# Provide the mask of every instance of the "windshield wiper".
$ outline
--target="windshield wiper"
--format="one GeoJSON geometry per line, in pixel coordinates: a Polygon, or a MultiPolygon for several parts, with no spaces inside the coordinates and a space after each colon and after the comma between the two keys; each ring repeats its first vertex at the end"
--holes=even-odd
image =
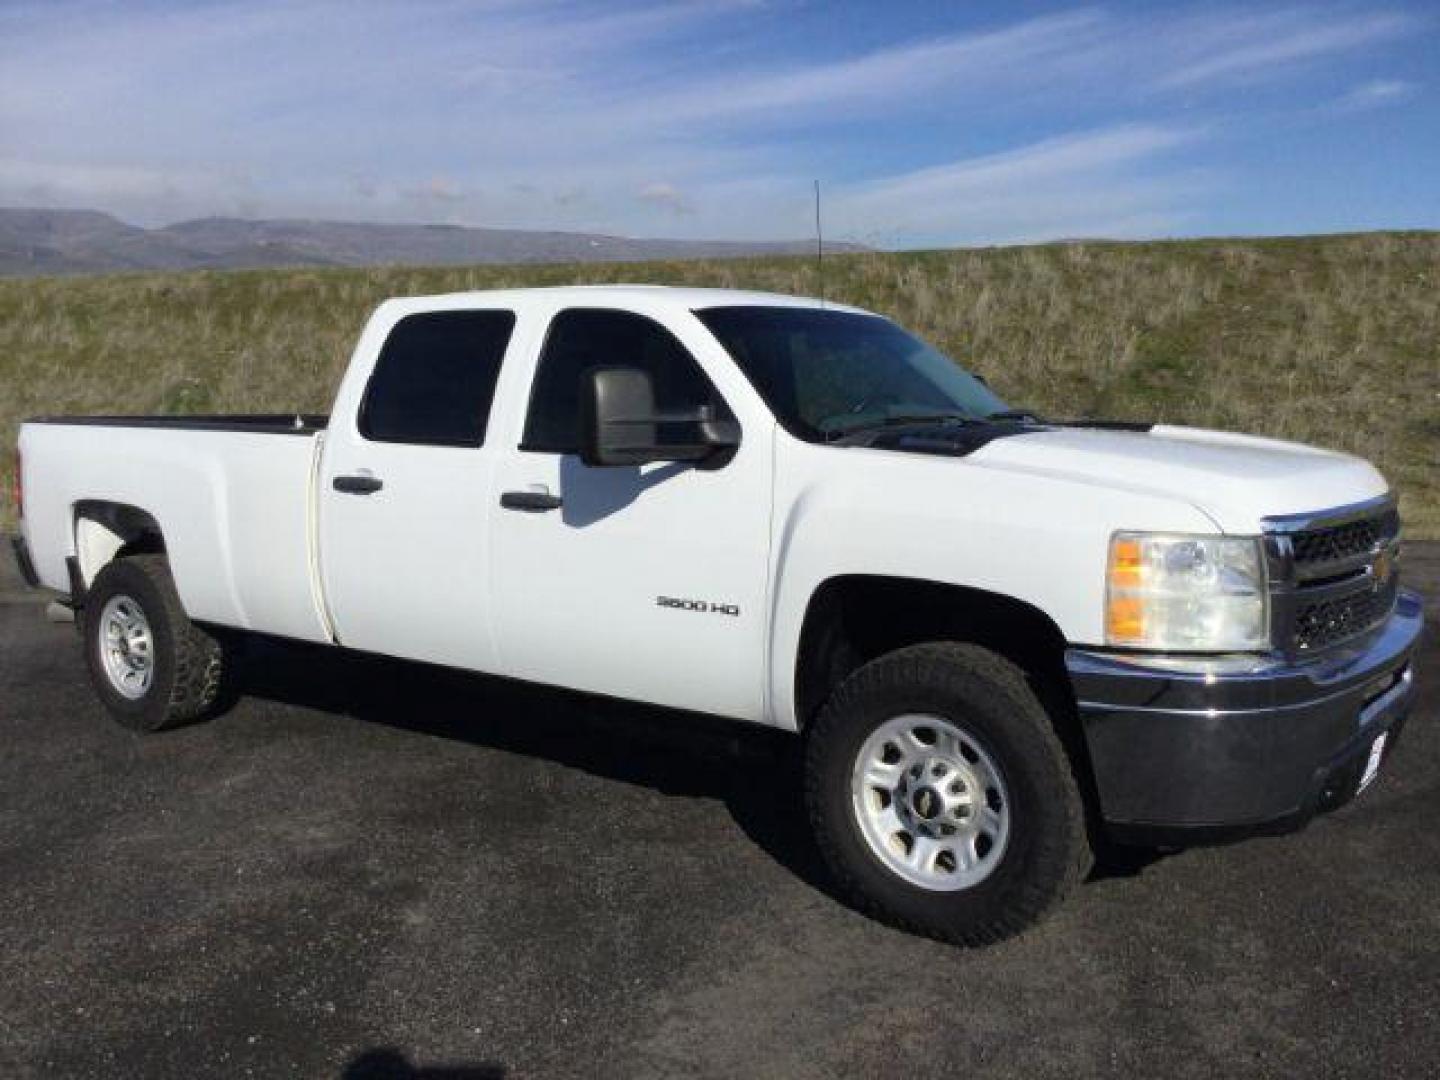
{"type": "Polygon", "coordinates": [[[979,422],[973,417],[961,414],[939,413],[928,413],[924,414],[899,414],[834,429],[824,433],[825,442],[833,442],[845,437],[865,431],[897,426],[925,423],[947,423],[970,424],[979,422]]]}
{"type": "Polygon", "coordinates": [[[988,414],[983,418],[987,421],[1021,421],[1028,420],[1043,424],[1043,419],[1033,411],[1022,409],[1008,409],[998,411],[988,414]]]}

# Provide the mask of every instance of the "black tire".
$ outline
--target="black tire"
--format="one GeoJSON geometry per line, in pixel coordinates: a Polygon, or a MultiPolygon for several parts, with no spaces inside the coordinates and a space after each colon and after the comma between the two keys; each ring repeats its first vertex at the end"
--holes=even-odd
{"type": "Polygon", "coordinates": [[[184,611],[164,555],[138,555],[115,560],[101,570],[87,594],[82,619],[82,640],[86,661],[96,693],[113,717],[122,725],[137,732],[158,732],[207,718],[218,708],[226,682],[229,651],[220,638],[193,624],[184,611]],[[153,670],[148,688],[138,697],[129,697],[119,691],[107,672],[104,654],[106,632],[101,619],[109,601],[122,595],[137,603],[149,625],[153,670]]]}
{"type": "Polygon", "coordinates": [[[1091,864],[1084,807],[1075,775],[1051,720],[1019,668],[986,648],[960,643],[932,643],[903,648],[862,666],[838,688],[806,734],[805,781],[808,810],[819,848],[840,888],[857,908],[900,928],[962,946],[986,945],[1020,932],[1043,918],[1084,878],[1091,864]],[[906,880],[884,863],[864,835],[852,792],[852,772],[868,737],[887,721],[906,714],[928,714],[945,719],[975,737],[1002,774],[1009,799],[1009,836],[988,875],[970,887],[941,892],[906,880]]]}

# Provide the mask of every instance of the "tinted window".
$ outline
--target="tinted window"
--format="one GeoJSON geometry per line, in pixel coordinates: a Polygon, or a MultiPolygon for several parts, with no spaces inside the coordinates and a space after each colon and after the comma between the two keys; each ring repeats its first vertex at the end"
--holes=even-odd
{"type": "Polygon", "coordinates": [[[652,320],[630,312],[599,309],[573,309],[559,313],[552,322],[539,363],[532,393],[523,446],[527,450],[566,453],[580,451],[582,378],[589,369],[602,366],[638,367],[652,376],[657,410],[695,410],[709,405],[719,418],[730,418],[724,404],[692,356],[668,330],[652,320]]]}
{"type": "Polygon", "coordinates": [[[883,317],[859,313],[799,307],[757,306],[704,309],[695,313],[731,355],[784,426],[802,438],[817,440],[859,424],[915,415],[956,415],[979,419],[1007,408],[1003,401],[951,359],[883,317]]]}
{"type": "Polygon", "coordinates": [[[477,447],[482,445],[499,370],[515,323],[515,314],[505,311],[456,311],[423,313],[405,317],[395,325],[385,343],[368,386],[359,419],[361,435],[370,440],[436,445],[477,447]]]}

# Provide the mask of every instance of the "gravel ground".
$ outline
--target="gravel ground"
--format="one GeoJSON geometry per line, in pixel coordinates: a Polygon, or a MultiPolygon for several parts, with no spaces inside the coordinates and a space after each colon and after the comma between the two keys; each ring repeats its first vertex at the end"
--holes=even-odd
{"type": "MultiPolygon", "coordinates": [[[[215,723],[141,739],[108,722],[88,689],[72,626],[50,625],[14,579],[5,551],[0,600],[0,1076],[359,1077],[952,1076],[979,1070],[993,1076],[1433,1076],[1440,1058],[1440,716],[1440,651],[1432,628],[1422,651],[1420,705],[1382,779],[1360,800],[1297,834],[1106,867],[1041,929],[989,950],[964,952],[890,931],[833,899],[802,827],[788,743],[671,713],[315,649],[264,646],[251,661],[246,699],[215,723]]],[[[1440,598],[1440,545],[1411,545],[1408,582],[1440,598]]]]}

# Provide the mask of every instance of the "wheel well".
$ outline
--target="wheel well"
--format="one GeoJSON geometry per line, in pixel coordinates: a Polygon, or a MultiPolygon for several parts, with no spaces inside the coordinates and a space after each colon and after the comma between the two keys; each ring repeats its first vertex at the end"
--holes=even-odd
{"type": "Polygon", "coordinates": [[[895,649],[933,641],[963,641],[989,648],[1019,666],[1050,718],[1079,785],[1093,841],[1100,836],[1099,800],[1089,754],[1065,662],[1066,638],[1051,618],[1032,604],[985,590],[921,580],[855,575],[829,579],[816,591],[806,612],[795,676],[796,713],[801,731],[809,724],[841,681],[863,664],[895,649]]]}
{"type": "Polygon", "coordinates": [[[154,516],[136,507],[115,502],[87,501],[75,505],[75,548],[81,580],[87,588],[105,565],[118,558],[139,554],[157,554],[165,552],[164,534],[154,516]]]}
{"type": "Polygon", "coordinates": [[[1022,601],[989,591],[921,580],[858,575],[829,579],[812,596],[803,627],[795,678],[796,711],[801,728],[807,725],[842,680],[868,661],[899,648],[930,641],[963,641],[985,646],[1006,657],[1026,672],[1042,701],[1059,722],[1074,713],[1073,696],[1064,665],[1065,638],[1056,625],[1042,610],[1022,601]]]}

